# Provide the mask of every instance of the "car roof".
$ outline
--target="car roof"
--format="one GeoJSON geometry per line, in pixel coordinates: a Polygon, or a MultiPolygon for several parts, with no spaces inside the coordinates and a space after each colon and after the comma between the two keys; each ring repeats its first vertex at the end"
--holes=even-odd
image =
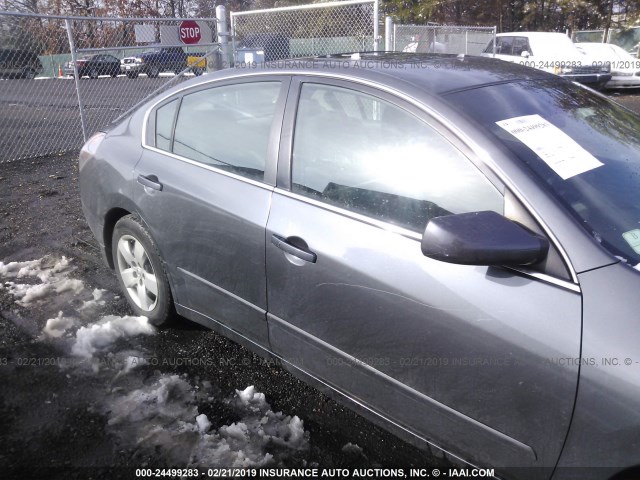
{"type": "Polygon", "coordinates": [[[496,34],[497,37],[508,36],[518,36],[532,38],[538,37],[541,38],[548,38],[552,36],[558,37],[559,36],[567,37],[568,38],[566,34],[557,32],[538,32],[521,31],[517,32],[504,32],[496,34]]]}
{"type": "Polygon", "coordinates": [[[549,73],[496,59],[485,57],[443,54],[421,54],[392,52],[376,53],[368,53],[331,55],[326,57],[310,57],[267,62],[257,69],[253,66],[240,67],[209,74],[200,79],[203,83],[214,78],[232,77],[262,73],[297,75],[311,74],[330,76],[348,80],[358,79],[378,83],[401,90],[409,85],[431,95],[438,95],[500,83],[535,80],[560,79],[549,73]]]}

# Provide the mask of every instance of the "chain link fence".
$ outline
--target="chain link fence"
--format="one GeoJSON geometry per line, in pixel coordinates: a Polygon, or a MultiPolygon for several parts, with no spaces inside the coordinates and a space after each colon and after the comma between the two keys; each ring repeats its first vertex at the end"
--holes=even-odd
{"type": "MultiPolygon", "coordinates": [[[[0,12],[0,162],[53,154],[78,149],[91,134],[107,125],[153,95],[204,71],[228,67],[229,61],[242,62],[270,61],[289,58],[379,50],[378,0],[345,0],[309,5],[231,13],[231,35],[226,30],[224,7],[216,7],[217,19],[119,18],[72,17],[0,12]],[[228,54],[227,40],[230,36],[234,54],[228,54]]],[[[495,27],[470,27],[394,25],[388,20],[384,50],[418,52],[479,54],[495,36],[495,27]]]]}
{"type": "Polygon", "coordinates": [[[418,25],[393,25],[392,50],[395,51],[425,53],[437,53],[479,55],[496,36],[496,27],[452,26],[418,25]]]}
{"type": "Polygon", "coordinates": [[[340,53],[377,50],[378,36],[378,0],[348,0],[344,1],[299,6],[231,13],[231,29],[233,37],[236,62],[270,61],[295,57],[317,56],[340,53]]]}
{"type": "Polygon", "coordinates": [[[182,19],[132,19],[42,16],[0,11],[0,128],[0,162],[53,154],[78,149],[90,134],[107,125],[150,96],[204,71],[220,68],[215,19],[188,19],[189,25],[197,27],[190,32],[200,35],[199,44],[186,47],[181,38],[182,19]]]}

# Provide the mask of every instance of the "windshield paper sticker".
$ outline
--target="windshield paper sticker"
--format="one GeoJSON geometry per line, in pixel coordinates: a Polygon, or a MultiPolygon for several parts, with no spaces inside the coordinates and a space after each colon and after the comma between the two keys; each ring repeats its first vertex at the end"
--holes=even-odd
{"type": "Polygon", "coordinates": [[[596,168],[603,165],[600,161],[583,148],[574,140],[557,127],[537,114],[518,117],[496,122],[496,124],[514,136],[533,151],[564,180],[596,168]]]}
{"type": "Polygon", "coordinates": [[[640,229],[636,229],[623,233],[622,235],[625,240],[631,247],[635,252],[640,254],[640,229]]]}

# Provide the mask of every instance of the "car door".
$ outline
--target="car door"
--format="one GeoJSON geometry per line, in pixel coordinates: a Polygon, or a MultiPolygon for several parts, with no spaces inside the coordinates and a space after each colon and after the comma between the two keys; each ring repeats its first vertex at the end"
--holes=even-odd
{"type": "Polygon", "coordinates": [[[177,305],[204,321],[217,321],[261,345],[267,346],[265,259],[265,229],[275,177],[275,154],[280,124],[275,119],[281,118],[288,79],[265,77],[258,79],[206,84],[165,100],[151,110],[145,136],[146,147],[134,171],[136,180],[135,200],[142,218],[147,224],[166,263],[177,305]]]}
{"type": "MultiPolygon", "coordinates": [[[[420,237],[429,218],[454,213],[488,210],[527,213],[503,185],[493,185],[461,150],[463,145],[438,123],[416,107],[375,89],[335,80],[296,80],[292,85],[283,131],[291,131],[281,142],[278,181],[267,226],[267,284],[269,337],[272,349],[289,362],[324,381],[404,429],[470,461],[499,466],[555,466],[568,428],[577,385],[578,364],[559,360],[579,358],[581,300],[578,287],[566,281],[549,281],[504,268],[457,265],[428,259],[421,254],[420,237]]],[[[518,475],[545,478],[552,470],[528,469],[518,475]]]]}

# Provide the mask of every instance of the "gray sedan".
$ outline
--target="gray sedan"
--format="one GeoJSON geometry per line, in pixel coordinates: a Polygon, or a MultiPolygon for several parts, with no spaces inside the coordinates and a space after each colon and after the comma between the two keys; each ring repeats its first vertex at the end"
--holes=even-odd
{"type": "Polygon", "coordinates": [[[396,54],[362,55],[270,63],[263,68],[227,70],[182,83],[87,142],[80,155],[80,183],[84,213],[133,310],[159,325],[179,316],[206,325],[263,355],[279,358],[291,371],[404,438],[426,448],[431,445],[473,465],[495,468],[495,475],[507,478],[608,478],[640,465],[640,271],[640,118],[591,91],[547,73],[488,58],[396,54]]]}

